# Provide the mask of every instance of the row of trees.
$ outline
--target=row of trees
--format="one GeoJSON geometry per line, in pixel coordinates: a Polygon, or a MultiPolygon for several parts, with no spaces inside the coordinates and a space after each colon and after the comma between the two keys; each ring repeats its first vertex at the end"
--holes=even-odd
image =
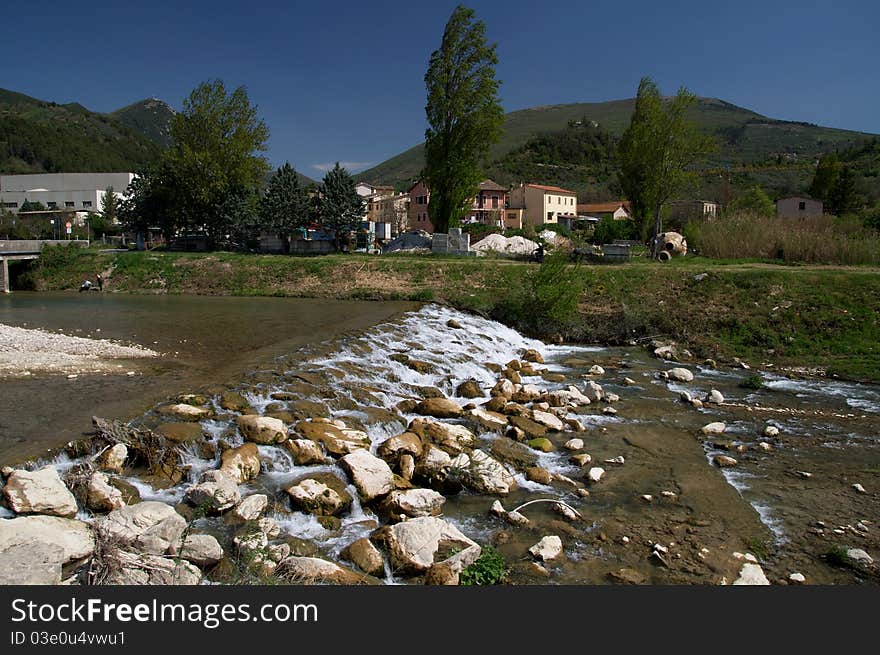
{"type": "Polygon", "coordinates": [[[350,174],[338,164],[325,175],[322,185],[306,189],[292,165],[285,163],[268,178],[270,167],[262,153],[266,151],[269,132],[242,86],[228,93],[221,79],[201,83],[185,101],[181,112],[175,115],[171,125],[172,144],[155,165],[140,173],[131,184],[125,199],[118,208],[119,217],[130,230],[144,232],[151,227],[160,227],[167,241],[181,234],[204,234],[218,244],[250,242],[261,232],[285,236],[314,222],[340,233],[356,229],[363,213],[362,201],[350,174]]]}

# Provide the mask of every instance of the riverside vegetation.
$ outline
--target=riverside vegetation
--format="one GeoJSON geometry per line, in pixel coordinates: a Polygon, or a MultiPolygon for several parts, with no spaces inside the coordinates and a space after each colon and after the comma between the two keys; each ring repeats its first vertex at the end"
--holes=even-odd
{"type": "Polygon", "coordinates": [[[873,267],[782,265],[759,260],[712,260],[700,257],[686,257],[662,266],[644,260],[621,266],[570,265],[552,256],[541,266],[511,260],[400,256],[330,255],[318,259],[219,252],[207,254],[158,252],[113,253],[90,250],[47,249],[43,257],[27,269],[13,269],[17,289],[73,290],[97,271],[105,271],[106,292],[309,297],[349,299],[434,301],[497,319],[535,337],[589,343],[622,344],[659,338],[675,340],[698,356],[730,361],[735,357],[782,367],[822,368],[829,374],[854,379],[880,381],[880,277],[873,267]]]}

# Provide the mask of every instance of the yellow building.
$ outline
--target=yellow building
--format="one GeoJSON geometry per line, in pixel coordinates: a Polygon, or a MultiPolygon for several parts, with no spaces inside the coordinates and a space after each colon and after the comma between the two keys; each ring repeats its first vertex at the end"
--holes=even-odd
{"type": "Polygon", "coordinates": [[[577,217],[577,196],[575,192],[558,187],[533,184],[523,184],[510,191],[510,210],[522,209],[522,223],[537,226],[548,223],[558,223],[560,218],[565,217],[573,219],[577,217]]]}

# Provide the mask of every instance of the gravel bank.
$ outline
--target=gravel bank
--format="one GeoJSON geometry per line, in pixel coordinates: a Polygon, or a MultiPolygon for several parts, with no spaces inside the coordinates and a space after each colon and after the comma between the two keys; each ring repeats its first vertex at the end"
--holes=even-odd
{"type": "Polygon", "coordinates": [[[125,346],[107,340],[76,337],[53,333],[42,330],[21,328],[0,324],[0,378],[24,377],[37,373],[63,374],[70,375],[85,373],[112,372],[124,373],[131,369],[116,361],[158,357],[159,353],[139,346],[125,346]]]}

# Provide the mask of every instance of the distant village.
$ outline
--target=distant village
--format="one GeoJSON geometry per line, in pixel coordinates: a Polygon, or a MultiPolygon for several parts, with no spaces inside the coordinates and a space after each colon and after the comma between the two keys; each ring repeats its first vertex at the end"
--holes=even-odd
{"type": "MultiPolygon", "coordinates": [[[[114,173],[52,173],[13,175],[0,175],[0,203],[5,214],[35,221],[44,221],[51,225],[53,239],[88,238],[89,216],[100,212],[104,195],[110,190],[119,201],[136,174],[129,172],[114,173]]],[[[604,219],[622,221],[632,219],[630,203],[626,199],[579,204],[576,192],[556,186],[528,183],[507,187],[487,179],[482,181],[462,221],[463,226],[480,224],[506,230],[521,230],[529,226],[538,229],[546,225],[556,225],[569,231],[588,229],[604,219]]],[[[402,233],[417,231],[433,234],[435,230],[430,213],[431,191],[420,179],[405,192],[396,192],[393,186],[379,186],[361,181],[356,184],[356,191],[363,201],[363,219],[361,224],[359,245],[366,248],[381,246],[402,233]]],[[[721,208],[717,202],[701,200],[670,202],[669,217],[680,222],[691,220],[713,220],[720,216],[721,208]]],[[[783,218],[821,216],[823,212],[822,202],[813,198],[793,196],[776,201],[777,214],[783,218]]],[[[293,238],[307,241],[330,240],[319,224],[293,238]]],[[[279,235],[263,234],[260,239],[261,250],[268,252],[281,251],[279,235]]],[[[319,252],[330,247],[325,248],[303,248],[304,252],[319,252]]],[[[158,231],[147,238],[159,239],[158,231]]]]}

